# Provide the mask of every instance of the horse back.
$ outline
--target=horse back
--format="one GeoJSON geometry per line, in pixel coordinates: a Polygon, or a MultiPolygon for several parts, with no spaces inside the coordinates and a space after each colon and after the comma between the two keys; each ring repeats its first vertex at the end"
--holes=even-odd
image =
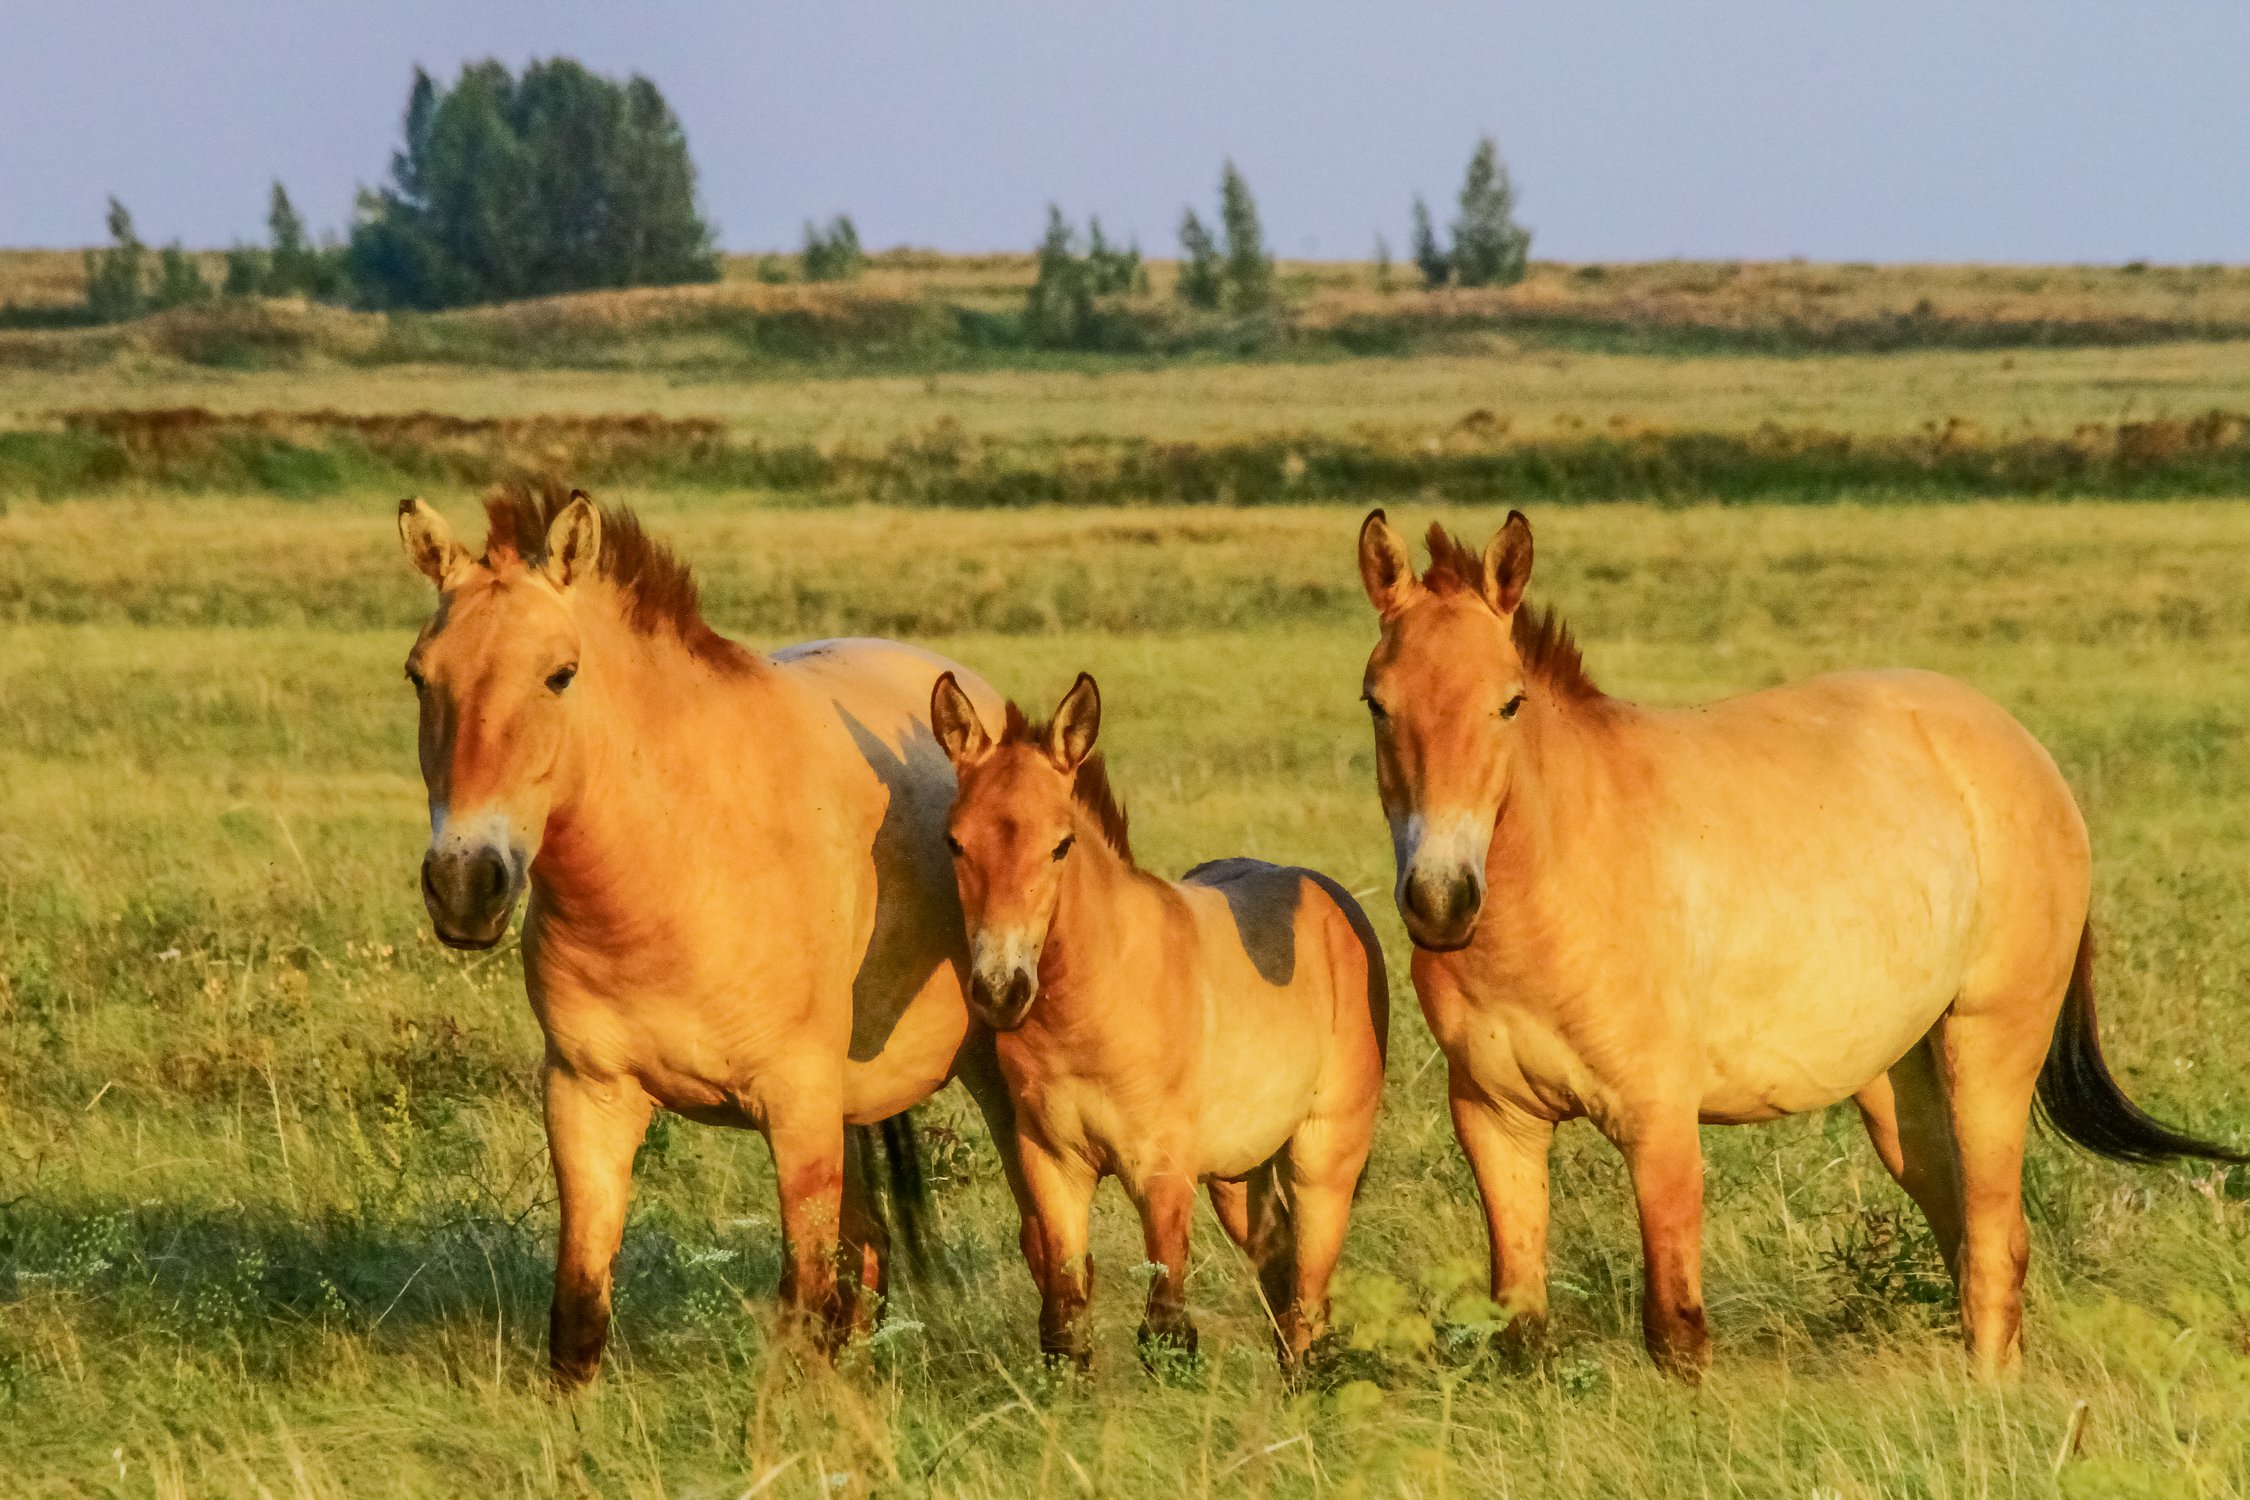
{"type": "Polygon", "coordinates": [[[1303,867],[1278,865],[1246,857],[1231,857],[1202,863],[1185,873],[1181,885],[1208,888],[1224,899],[1235,942],[1261,980],[1278,988],[1298,984],[1301,964],[1312,960],[1350,989],[1333,997],[1337,1008],[1349,1010],[1364,1002],[1378,1049],[1388,1050],[1388,981],[1381,945],[1366,914],[1354,897],[1329,876],[1303,867]]]}

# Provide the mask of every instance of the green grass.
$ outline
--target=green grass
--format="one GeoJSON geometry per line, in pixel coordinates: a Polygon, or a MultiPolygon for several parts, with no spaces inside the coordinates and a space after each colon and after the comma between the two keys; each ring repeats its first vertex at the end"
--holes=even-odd
{"type": "MultiPolygon", "coordinates": [[[[1353,1346],[1310,1391],[1285,1391],[1269,1361],[1249,1278],[1213,1225],[1199,1232],[1191,1291],[1210,1355],[1200,1373],[1160,1384],[1132,1358],[1137,1242],[1122,1203],[1106,1195],[1097,1220],[1099,1368],[1091,1383],[1053,1382],[1036,1367],[1031,1293],[990,1149],[957,1097],[931,1108],[943,1235],[959,1284],[906,1288],[894,1329],[832,1372],[775,1341],[769,1295],[778,1266],[770,1170],[755,1138],[670,1122],[651,1132],[623,1262],[614,1357],[593,1394],[557,1404],[540,1385],[553,1211],[533,1083],[538,1044],[512,950],[466,959],[429,941],[412,881],[425,830],[401,660],[428,597],[395,549],[388,506],[213,496],[19,504],[0,520],[0,1490],[12,1495],[363,1494],[859,1495],[2250,1495],[2250,1179],[2200,1170],[2127,1171],[2039,1142],[2028,1173],[2035,1249],[2023,1380],[1992,1391],[1967,1382],[1934,1249],[1844,1112],[1753,1129],[1710,1131],[1709,1293],[1719,1364],[1699,1393],[1657,1378],[1638,1352],[1636,1242],[1622,1167],[1585,1126],[1565,1130],[1556,1163],[1556,1350],[1533,1371],[1503,1370],[1458,1328],[1473,1317],[1482,1232],[1401,961],[1390,1098],[1338,1300],[1353,1346]],[[2078,1453],[2056,1462],[2077,1402],[2089,1403],[2078,1453]]],[[[1844,664],[1914,663],[1967,676],[2019,713],[2061,759],[2095,828],[2105,1039],[2135,1096],[2179,1123],[2249,1141],[2250,727],[2239,672],[2250,653],[2250,511],[2227,503],[1539,510],[1539,596],[1565,608],[1612,690],[1680,702],[1844,664]]],[[[1314,862],[1364,894],[1393,955],[1403,959],[1356,680],[1373,629],[1350,567],[1356,508],[784,511],[721,493],[626,495],[698,564],[715,619],[760,643],[859,628],[923,638],[1043,705],[1083,666],[1104,682],[1107,744],[1144,859],[1168,872],[1225,851],[1314,862]]],[[[1480,531],[1499,513],[1449,508],[1445,518],[1480,531]]],[[[433,494],[473,536],[467,502],[433,494]]]]}

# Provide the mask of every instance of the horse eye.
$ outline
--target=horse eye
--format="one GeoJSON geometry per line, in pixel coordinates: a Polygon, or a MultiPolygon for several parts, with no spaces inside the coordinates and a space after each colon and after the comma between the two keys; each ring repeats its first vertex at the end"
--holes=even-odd
{"type": "Polygon", "coordinates": [[[427,682],[424,676],[412,666],[408,666],[405,670],[405,677],[417,693],[423,692],[427,686],[427,682]]]}
{"type": "Polygon", "coordinates": [[[1500,712],[1502,719],[1513,719],[1519,711],[1524,701],[1523,693],[1517,693],[1508,700],[1500,712]]]}
{"type": "Polygon", "coordinates": [[[944,837],[945,846],[954,857],[961,857],[965,852],[964,847],[958,839],[949,832],[944,837]]]}
{"type": "Polygon", "coordinates": [[[559,694],[569,687],[574,679],[578,668],[574,665],[569,665],[558,669],[546,678],[546,686],[553,692],[559,694]]]}
{"type": "Polygon", "coordinates": [[[1056,847],[1053,853],[1053,857],[1056,861],[1060,861],[1067,855],[1074,843],[1074,835],[1066,835],[1056,847]]]}
{"type": "Polygon", "coordinates": [[[1386,721],[1389,716],[1387,711],[1381,703],[1369,696],[1363,695],[1363,700],[1369,709],[1372,719],[1378,722],[1386,721]]]}

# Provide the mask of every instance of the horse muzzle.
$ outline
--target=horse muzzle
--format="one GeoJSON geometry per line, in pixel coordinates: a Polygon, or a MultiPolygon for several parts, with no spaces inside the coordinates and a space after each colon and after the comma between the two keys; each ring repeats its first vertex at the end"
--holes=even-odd
{"type": "Polygon", "coordinates": [[[1451,952],[1466,947],[1474,937],[1484,894],[1482,875],[1472,868],[1462,867],[1450,870],[1412,871],[1398,886],[1398,904],[1407,932],[1417,947],[1438,952],[1451,952]]]}
{"type": "Polygon", "coordinates": [[[446,946],[467,950],[491,949],[505,935],[514,906],[525,885],[525,862],[511,849],[483,843],[447,843],[435,846],[425,855],[421,875],[422,892],[436,935],[446,946]]]}
{"type": "Polygon", "coordinates": [[[1022,1026],[1038,996],[1038,946],[1015,938],[998,941],[981,933],[972,943],[968,1003],[979,1020],[996,1031],[1012,1031],[1022,1026]]]}

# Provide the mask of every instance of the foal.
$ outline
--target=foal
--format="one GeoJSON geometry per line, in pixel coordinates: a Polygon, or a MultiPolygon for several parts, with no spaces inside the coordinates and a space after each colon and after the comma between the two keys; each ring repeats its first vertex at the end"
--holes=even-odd
{"type": "Polygon", "coordinates": [[[1256,1264],[1284,1366],[1295,1366],[1326,1327],[1328,1286],[1368,1151],[1383,1079],[1389,1017],[1381,948],[1357,903],[1331,880],[1310,871],[1237,858],[1200,865],[1177,884],[1138,869],[1095,745],[1100,713],[1097,685],[1082,673],[1048,726],[1031,726],[1012,703],[996,738],[950,672],[934,685],[931,725],[959,775],[948,832],[970,944],[970,1006],[997,1031],[999,1065],[1015,1104],[1017,1140],[1030,1206],[1021,1243],[1042,1297],[1042,1351],[1088,1364],[1089,1207],[1100,1178],[1118,1176],[1137,1208],[1154,1277],[1140,1343],[1193,1352],[1197,1334],[1184,1306],[1194,1183],[1207,1182],[1219,1220],[1256,1264]]]}

